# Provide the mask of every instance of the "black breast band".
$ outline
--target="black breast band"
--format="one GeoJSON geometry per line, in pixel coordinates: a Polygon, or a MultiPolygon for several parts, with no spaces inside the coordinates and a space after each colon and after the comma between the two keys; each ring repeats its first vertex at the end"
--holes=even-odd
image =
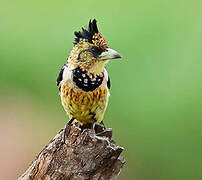
{"type": "Polygon", "coordinates": [[[92,91],[99,87],[102,83],[104,77],[104,73],[103,72],[99,75],[95,76],[94,74],[88,73],[86,72],[88,71],[82,71],[79,67],[73,70],[73,80],[77,86],[78,87],[83,90],[87,92],[92,91]]]}

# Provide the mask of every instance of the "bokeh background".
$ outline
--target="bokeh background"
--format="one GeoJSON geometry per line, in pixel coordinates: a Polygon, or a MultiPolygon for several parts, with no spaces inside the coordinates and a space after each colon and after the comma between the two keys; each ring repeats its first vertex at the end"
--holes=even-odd
{"type": "Polygon", "coordinates": [[[113,137],[117,143],[125,148],[123,155],[127,162],[122,171],[119,179],[136,180],[197,180],[202,179],[202,52],[202,2],[195,0],[190,1],[174,0],[169,1],[163,0],[128,0],[76,1],[72,0],[48,1],[5,0],[1,2],[0,13],[0,138],[0,179],[9,180],[15,179],[22,173],[44,146],[67,122],[67,118],[61,105],[55,81],[61,66],[66,60],[71,49],[74,37],[73,32],[88,24],[89,18],[96,18],[101,32],[109,43],[110,47],[116,50],[122,55],[123,59],[110,62],[107,66],[111,79],[112,85],[110,101],[105,117],[106,127],[113,127],[113,137]]]}

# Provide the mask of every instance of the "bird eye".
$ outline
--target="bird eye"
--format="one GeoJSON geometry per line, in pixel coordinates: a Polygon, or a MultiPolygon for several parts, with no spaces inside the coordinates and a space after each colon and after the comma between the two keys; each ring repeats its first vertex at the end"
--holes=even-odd
{"type": "Polygon", "coordinates": [[[92,53],[97,56],[101,54],[102,52],[102,50],[100,48],[96,47],[92,47],[91,50],[92,53]]]}
{"type": "Polygon", "coordinates": [[[97,47],[93,47],[91,50],[92,52],[96,52],[98,48],[97,47]]]}

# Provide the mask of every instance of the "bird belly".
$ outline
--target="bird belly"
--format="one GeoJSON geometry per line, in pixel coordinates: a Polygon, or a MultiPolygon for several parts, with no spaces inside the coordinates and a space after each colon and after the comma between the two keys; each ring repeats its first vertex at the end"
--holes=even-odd
{"type": "Polygon", "coordinates": [[[73,88],[66,86],[68,85],[63,85],[61,89],[61,98],[63,106],[68,115],[70,119],[75,118],[81,125],[90,124],[95,122],[98,124],[102,121],[108,102],[108,98],[109,94],[108,89],[105,87],[100,87],[95,90],[91,92],[85,92],[81,90],[71,87],[73,88]]]}

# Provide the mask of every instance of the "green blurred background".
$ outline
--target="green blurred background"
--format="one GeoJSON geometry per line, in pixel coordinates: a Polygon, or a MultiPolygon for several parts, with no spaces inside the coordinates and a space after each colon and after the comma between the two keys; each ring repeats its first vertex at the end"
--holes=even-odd
{"type": "Polygon", "coordinates": [[[13,179],[20,175],[48,141],[66,124],[67,118],[61,105],[55,81],[61,66],[66,60],[71,49],[74,37],[73,32],[88,24],[89,18],[96,18],[101,32],[111,47],[119,52],[123,56],[122,60],[110,62],[107,66],[111,79],[112,84],[110,101],[105,117],[106,126],[113,128],[113,137],[117,143],[125,148],[123,155],[126,160],[126,164],[122,171],[119,179],[136,180],[197,180],[202,179],[202,54],[202,2],[195,0],[185,1],[179,0],[173,1],[159,0],[109,1],[105,0],[99,1],[68,1],[42,1],[8,0],[1,2],[0,13],[0,118],[0,136],[1,140],[0,157],[0,179],[8,180],[13,179]]]}

